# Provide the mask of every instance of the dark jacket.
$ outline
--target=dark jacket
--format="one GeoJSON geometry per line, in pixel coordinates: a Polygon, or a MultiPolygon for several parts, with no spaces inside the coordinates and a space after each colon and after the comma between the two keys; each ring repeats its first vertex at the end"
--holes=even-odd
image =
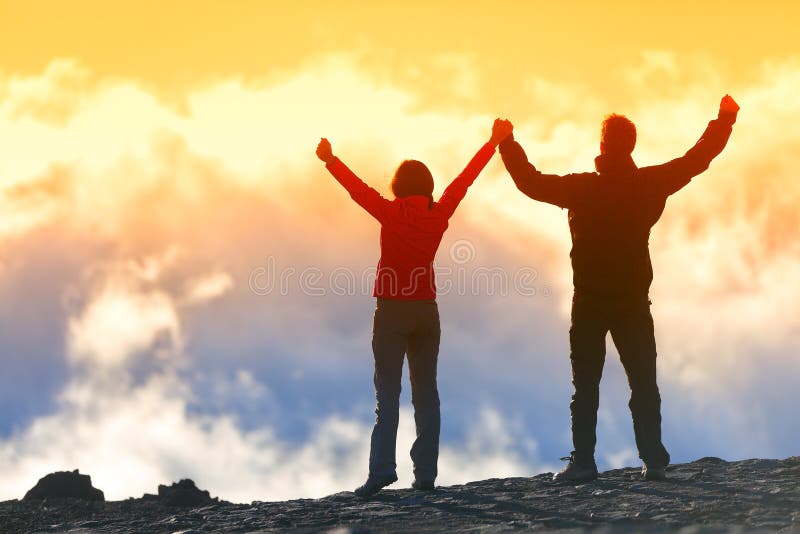
{"type": "Polygon", "coordinates": [[[563,176],[543,174],[530,164],[522,147],[510,137],[500,144],[500,152],[504,163],[519,190],[533,199],[567,208],[573,246],[570,254],[573,268],[573,281],[576,294],[646,298],[653,275],[648,245],[650,230],[662,214],[667,197],[689,183],[693,177],[703,172],[726,145],[736,118],[736,113],[720,112],[720,117],[711,121],[698,142],[683,156],[660,165],[638,168],[629,155],[620,156],[600,155],[595,160],[596,172],[573,174],[563,176]]]}

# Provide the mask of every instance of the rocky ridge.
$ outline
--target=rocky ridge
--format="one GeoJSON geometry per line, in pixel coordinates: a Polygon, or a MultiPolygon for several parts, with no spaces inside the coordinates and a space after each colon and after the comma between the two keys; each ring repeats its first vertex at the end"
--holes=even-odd
{"type": "Polygon", "coordinates": [[[0,532],[121,532],[185,533],[198,532],[331,532],[341,533],[394,532],[507,532],[546,529],[656,532],[681,530],[691,532],[763,531],[800,532],[800,456],[781,460],[751,460],[728,462],[713,457],[669,467],[667,482],[652,483],[641,481],[638,469],[629,468],[604,472],[596,482],[575,486],[552,482],[550,473],[528,478],[493,479],[437,489],[429,494],[407,489],[388,489],[370,500],[359,499],[347,491],[323,498],[237,504],[215,500],[186,481],[173,485],[174,493],[163,489],[164,498],[154,496],[111,502],[56,498],[40,500],[7,501],[0,503],[0,532]]]}

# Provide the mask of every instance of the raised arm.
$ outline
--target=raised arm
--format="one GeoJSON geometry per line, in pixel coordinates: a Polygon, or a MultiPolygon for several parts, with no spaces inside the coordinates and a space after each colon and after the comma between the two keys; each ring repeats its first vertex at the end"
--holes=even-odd
{"type": "Polygon", "coordinates": [[[365,183],[356,175],[337,157],[333,153],[328,139],[322,138],[316,150],[317,157],[325,163],[328,170],[334,177],[347,191],[353,200],[383,224],[389,206],[391,202],[365,183]]]}
{"type": "Polygon", "coordinates": [[[506,120],[496,119],[493,125],[492,133],[488,142],[482,146],[460,174],[450,184],[445,190],[440,199],[436,204],[436,209],[441,210],[447,218],[451,217],[461,201],[465,196],[468,188],[474,181],[493,155],[497,146],[506,136],[510,135],[513,128],[512,124],[506,120]]]}
{"type": "Polygon", "coordinates": [[[528,160],[524,150],[511,134],[499,146],[500,153],[504,164],[518,189],[523,193],[533,199],[552,204],[565,208],[569,207],[571,195],[569,179],[563,176],[544,174],[535,168],[528,160]]]}
{"type": "Polygon", "coordinates": [[[711,162],[724,149],[732,132],[732,127],[736,120],[739,106],[729,95],[725,95],[721,102],[718,114],[718,118],[711,121],[696,144],[683,156],[661,165],[640,169],[645,173],[650,175],[655,187],[665,195],[670,195],[676,192],[689,183],[693,177],[707,170],[711,162]]]}

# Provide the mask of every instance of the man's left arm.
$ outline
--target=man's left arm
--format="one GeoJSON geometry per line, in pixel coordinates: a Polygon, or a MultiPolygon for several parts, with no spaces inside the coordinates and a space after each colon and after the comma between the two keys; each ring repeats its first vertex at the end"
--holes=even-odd
{"type": "Polygon", "coordinates": [[[516,186],[522,193],[535,200],[552,204],[564,208],[569,208],[572,192],[570,181],[568,177],[543,173],[530,163],[524,150],[519,143],[515,141],[512,133],[499,146],[501,157],[506,169],[512,178],[516,186]]]}
{"type": "Polygon", "coordinates": [[[642,168],[643,172],[652,174],[652,178],[657,188],[666,195],[670,195],[678,191],[690,182],[692,178],[707,170],[712,160],[721,153],[728,141],[732,132],[732,127],[736,120],[739,106],[729,95],[725,95],[721,102],[717,118],[709,122],[707,127],[696,144],[681,157],[661,165],[642,168]]]}

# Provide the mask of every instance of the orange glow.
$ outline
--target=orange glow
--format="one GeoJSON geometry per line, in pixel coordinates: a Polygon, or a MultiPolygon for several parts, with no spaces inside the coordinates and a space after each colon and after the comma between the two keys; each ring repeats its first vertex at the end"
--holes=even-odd
{"type": "MultiPolygon", "coordinates": [[[[53,345],[4,345],[7,362],[33,354],[31,377],[62,347],[69,371],[56,414],[33,417],[18,441],[0,440],[0,499],[13,498],[47,471],[81,466],[114,498],[140,495],[158,481],[177,479],[181,465],[196,465],[224,498],[263,499],[266,480],[274,497],[324,495],[356,481],[361,466],[313,447],[280,446],[269,427],[241,434],[226,413],[211,425],[192,416],[178,368],[220,359],[220,368],[236,373],[230,390],[270,398],[273,383],[250,375],[251,363],[275,381],[294,381],[310,361],[323,372],[340,364],[369,365],[369,318],[351,310],[368,310],[369,296],[302,295],[296,280],[306,266],[330,274],[340,267],[363,273],[378,261],[378,225],[350,200],[313,154],[321,136],[363,180],[390,197],[389,179],[402,159],[421,159],[433,173],[436,197],[488,138],[494,117],[508,118],[532,162],[547,173],[592,171],[603,117],[614,111],[632,118],[639,132],[633,159],[640,165],[663,163],[682,154],[695,142],[728,92],[742,108],[727,148],[704,173],[671,199],[650,237],[655,278],[651,291],[659,350],[659,378],[676,396],[699,399],[685,415],[742,453],[763,455],[773,426],[753,424],[763,406],[765,377],[792,377],[800,327],[800,179],[800,54],[797,36],[800,2],[637,1],[471,1],[83,0],[0,0],[0,283],[11,331],[22,330],[25,338],[57,337],[53,345]],[[247,278],[272,259],[295,276],[288,294],[257,295],[247,278]],[[133,360],[156,369],[143,387],[127,373],[133,360]],[[286,376],[258,365],[286,357],[286,376]],[[774,375],[755,372],[775,362],[782,361],[774,375]],[[141,450],[163,451],[160,465],[141,450]],[[337,467],[326,471],[322,462],[329,455],[337,467]]],[[[447,266],[452,245],[466,239],[475,252],[469,268],[533,268],[537,297],[470,295],[448,303],[450,363],[488,378],[486,388],[505,387],[493,372],[540,379],[558,357],[566,364],[571,282],[567,213],[521,195],[495,154],[451,219],[436,261],[447,266]]],[[[501,447],[478,463],[458,450],[444,458],[442,472],[475,479],[514,473],[501,447]]],[[[319,430],[320,443],[346,444],[360,460],[368,454],[360,426],[335,416],[319,430]]],[[[503,436],[503,415],[488,408],[475,422],[478,436],[503,436]]],[[[550,381],[569,387],[568,375],[550,381]]],[[[532,403],[523,410],[547,413],[532,403]]]]}
{"type": "Polygon", "coordinates": [[[98,0],[16,2],[5,0],[0,4],[0,69],[6,73],[35,74],[56,58],[74,58],[101,77],[135,78],[154,90],[179,102],[187,88],[223,78],[238,78],[248,81],[269,79],[302,66],[311,57],[324,53],[355,52],[366,69],[403,86],[418,88],[424,106],[452,107],[454,95],[477,109],[488,108],[515,115],[537,111],[518,100],[527,77],[570,84],[589,84],[595,92],[606,97],[623,92],[610,101],[614,107],[624,104],[630,95],[618,78],[627,67],[638,62],[642,51],[664,51],[680,55],[697,54],[711,58],[733,83],[748,82],[763,61],[796,54],[795,26],[800,14],[800,4],[777,0],[755,4],[714,1],[698,3],[685,0],[656,5],[644,5],[626,0],[602,4],[586,1],[558,3],[516,1],[497,6],[487,2],[419,2],[393,3],[309,1],[298,4],[244,0],[231,3],[208,0],[109,2],[98,0]],[[466,66],[475,70],[479,91],[452,91],[441,78],[466,66]]]}
{"type": "MultiPolygon", "coordinates": [[[[639,164],[659,163],[684,153],[715,113],[721,94],[732,93],[743,108],[730,145],[709,171],[673,199],[653,235],[656,296],[679,286],[692,288],[691,296],[679,302],[700,309],[709,291],[730,296],[733,309],[765,305],[764,319],[781,314],[768,288],[776,289],[763,273],[787,273],[798,259],[790,228],[797,227],[794,144],[800,139],[797,99],[800,71],[789,36],[800,6],[774,3],[759,7],[710,3],[644,7],[621,1],[606,7],[577,1],[568,8],[541,3],[480,4],[438,3],[434,6],[314,2],[295,6],[265,2],[57,2],[3,3],[0,32],[0,150],[0,241],[10,254],[14,239],[47,225],[82,236],[100,236],[115,243],[116,259],[137,262],[173,251],[217,257],[221,243],[239,243],[242,251],[276,219],[282,226],[266,236],[285,248],[283,261],[304,256],[318,227],[330,232],[317,260],[334,263],[342,247],[363,256],[375,234],[317,163],[312,151],[321,136],[330,137],[338,154],[371,184],[388,195],[389,178],[401,159],[424,160],[435,176],[437,195],[485,139],[496,115],[514,120],[516,135],[540,169],[558,173],[589,170],[597,152],[600,119],[614,110],[635,120],[640,135],[634,157],[639,164]],[[741,37],[764,25],[757,40],[741,37]],[[680,269],[689,254],[692,269],[680,269]],[[752,257],[767,263],[755,270],[752,257]]],[[[569,294],[568,238],[564,212],[521,197],[495,157],[472,188],[450,231],[487,234],[502,225],[510,257],[546,264],[564,295],[569,294]]],[[[189,303],[226,290],[235,281],[221,268],[194,281],[183,300],[189,303]]],[[[685,310],[660,308],[685,328],[685,310]]],[[[700,371],[675,370],[696,378],[700,371]]]]}

